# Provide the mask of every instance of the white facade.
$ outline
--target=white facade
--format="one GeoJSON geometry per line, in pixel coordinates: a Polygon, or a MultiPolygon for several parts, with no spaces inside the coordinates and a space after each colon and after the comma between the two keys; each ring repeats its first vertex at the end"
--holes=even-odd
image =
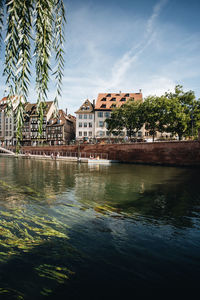
{"type": "Polygon", "coordinates": [[[106,127],[106,122],[104,121],[108,118],[110,118],[111,112],[109,111],[104,111],[100,110],[102,111],[95,111],[95,132],[94,137],[97,138],[107,138],[109,137],[109,133],[106,127]]]}
{"type": "Polygon", "coordinates": [[[8,116],[3,109],[2,111],[1,109],[0,114],[0,144],[3,145],[8,146],[13,144],[13,141],[15,129],[14,122],[14,118],[12,114],[8,116]]]}
{"type": "Polygon", "coordinates": [[[94,123],[95,125],[94,118],[94,113],[93,112],[89,113],[77,113],[76,116],[76,139],[82,140],[80,139],[86,138],[90,139],[94,138],[95,128],[94,123]]]}
{"type": "Polygon", "coordinates": [[[95,121],[94,106],[94,102],[93,104],[87,99],[81,106],[77,112],[76,110],[76,139],[79,140],[89,140],[94,138],[95,136],[95,121]]]}

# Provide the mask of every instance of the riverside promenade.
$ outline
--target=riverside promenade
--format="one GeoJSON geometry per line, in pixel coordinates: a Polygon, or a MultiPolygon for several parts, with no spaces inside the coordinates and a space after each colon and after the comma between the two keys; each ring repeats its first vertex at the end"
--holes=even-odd
{"type": "MultiPolygon", "coordinates": [[[[89,159],[92,157],[96,158],[98,155],[100,159],[118,161],[124,163],[130,163],[149,164],[158,165],[181,166],[189,166],[200,167],[200,140],[195,141],[178,141],[160,142],[148,143],[104,144],[83,144],[79,145],[59,146],[21,147],[21,153],[25,155],[28,153],[32,155],[32,157],[37,156],[44,157],[53,154],[56,158],[59,153],[59,159],[70,159],[70,161],[77,161],[77,157],[83,161],[89,159]]],[[[8,149],[13,150],[13,147],[8,149]]]]}

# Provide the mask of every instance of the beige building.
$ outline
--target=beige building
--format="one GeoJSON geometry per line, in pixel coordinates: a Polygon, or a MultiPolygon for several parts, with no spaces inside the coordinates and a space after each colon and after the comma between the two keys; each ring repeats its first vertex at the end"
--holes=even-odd
{"type": "Polygon", "coordinates": [[[79,140],[84,140],[93,139],[95,136],[95,122],[94,105],[94,101],[93,104],[87,99],[75,113],[76,113],[76,139],[79,140]]]}
{"type": "MultiPolygon", "coordinates": [[[[129,100],[134,98],[135,101],[141,100],[143,99],[141,91],[138,93],[102,93],[98,94],[96,105],[93,100],[93,104],[87,99],[76,112],[77,117],[76,120],[76,140],[93,139],[100,139],[117,138],[113,135],[110,135],[107,129],[105,120],[111,116],[111,113],[114,108],[119,107],[125,103],[129,100]]],[[[141,137],[144,136],[144,127],[137,133],[137,137],[141,137]]],[[[121,134],[120,138],[124,138],[127,134],[125,130],[121,134]]]]}
{"type": "MultiPolygon", "coordinates": [[[[112,110],[117,107],[120,107],[125,103],[131,99],[133,99],[136,101],[140,100],[142,101],[143,99],[141,91],[138,93],[120,93],[122,92],[116,93],[102,93],[98,94],[97,101],[95,107],[95,138],[99,139],[103,138],[107,138],[109,137],[109,133],[106,127],[106,123],[105,120],[110,117],[112,110]]],[[[140,137],[143,135],[143,129],[136,134],[140,137]]],[[[125,129],[121,134],[122,138],[126,136],[127,135],[125,129]]],[[[111,135],[110,138],[115,138],[115,136],[111,135]]]]}
{"type": "Polygon", "coordinates": [[[0,101],[0,145],[5,146],[13,145],[15,141],[14,138],[15,130],[13,113],[11,111],[10,114],[8,114],[6,112],[8,101],[7,97],[5,97],[1,100],[0,101]]]}

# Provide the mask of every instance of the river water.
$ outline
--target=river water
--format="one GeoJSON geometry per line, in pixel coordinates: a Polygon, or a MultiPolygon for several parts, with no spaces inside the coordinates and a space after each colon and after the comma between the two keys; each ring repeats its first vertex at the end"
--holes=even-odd
{"type": "Polygon", "coordinates": [[[118,164],[108,165],[93,165],[70,163],[58,161],[43,161],[0,157],[0,299],[82,299],[86,297],[96,299],[98,295],[104,298],[115,299],[120,295],[122,299],[130,299],[125,294],[148,293],[155,290],[179,292],[187,289],[193,292],[198,286],[200,271],[200,196],[199,169],[118,164]]]}

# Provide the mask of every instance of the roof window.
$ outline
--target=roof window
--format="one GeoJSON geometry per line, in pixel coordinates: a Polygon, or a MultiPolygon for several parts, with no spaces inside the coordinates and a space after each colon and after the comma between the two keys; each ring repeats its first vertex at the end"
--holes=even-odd
{"type": "Polygon", "coordinates": [[[112,104],[111,107],[111,108],[115,108],[116,106],[116,104],[112,104]]]}

